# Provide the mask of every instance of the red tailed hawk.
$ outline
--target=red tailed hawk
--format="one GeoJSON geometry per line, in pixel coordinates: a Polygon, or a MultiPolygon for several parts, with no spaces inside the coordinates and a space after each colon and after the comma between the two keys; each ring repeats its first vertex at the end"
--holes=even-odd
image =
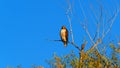
{"type": "Polygon", "coordinates": [[[64,46],[66,46],[68,42],[68,31],[65,26],[62,26],[60,33],[60,35],[61,39],[64,44],[64,46]]]}

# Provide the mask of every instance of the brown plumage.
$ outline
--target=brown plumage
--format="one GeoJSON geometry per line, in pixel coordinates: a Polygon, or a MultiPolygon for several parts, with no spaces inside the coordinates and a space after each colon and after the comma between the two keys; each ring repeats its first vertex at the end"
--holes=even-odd
{"type": "Polygon", "coordinates": [[[60,33],[60,35],[61,39],[64,44],[64,46],[67,46],[68,40],[68,31],[66,27],[64,26],[62,26],[60,33]]]}

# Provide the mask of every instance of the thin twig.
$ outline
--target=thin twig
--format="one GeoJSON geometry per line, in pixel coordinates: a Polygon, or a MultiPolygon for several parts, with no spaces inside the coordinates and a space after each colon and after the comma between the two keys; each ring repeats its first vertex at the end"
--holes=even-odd
{"type": "Polygon", "coordinates": [[[99,41],[98,39],[95,44],[85,53],[88,53],[90,52],[98,45],[99,41]]]}
{"type": "Polygon", "coordinates": [[[86,20],[86,16],[82,7],[81,4],[80,0],[79,0],[79,4],[83,15],[86,20]]]}
{"type": "Polygon", "coordinates": [[[92,38],[87,28],[86,31],[86,32],[90,39],[93,44],[95,44],[95,43],[92,38]]]}
{"type": "Polygon", "coordinates": [[[92,4],[90,5],[90,9],[91,9],[95,18],[95,21],[96,21],[95,25],[96,25],[96,28],[99,21],[98,20],[96,13],[94,12],[95,10],[93,8],[92,4]],[[96,23],[97,23],[97,24],[96,23]]]}
{"type": "MultiPolygon", "coordinates": [[[[69,17],[68,13],[72,14],[72,11],[70,2],[68,2],[69,4],[69,8],[67,10],[67,14],[66,12],[67,16],[70,26],[70,32],[72,40],[72,42],[68,42],[71,44],[77,49],[79,50],[79,53],[81,50],[78,45],[77,46],[74,42],[74,39],[72,29],[72,25],[70,15],[69,17]]],[[[80,58],[79,56],[79,61],[80,59],[80,58]]],[[[80,53],[78,54],[80,55],[80,53]]]]}
{"type": "Polygon", "coordinates": [[[68,42],[71,44],[80,51],[81,50],[79,46],[76,44],[72,42],[68,42]]]}
{"type": "Polygon", "coordinates": [[[117,10],[113,17],[112,16],[109,20],[111,23],[109,27],[106,32],[102,35],[102,39],[109,33],[112,27],[117,16],[119,12],[119,10],[117,10]]]}
{"type": "Polygon", "coordinates": [[[49,41],[60,42],[62,42],[62,40],[47,40],[49,41]]]}
{"type": "Polygon", "coordinates": [[[72,24],[71,19],[69,13],[72,14],[72,10],[70,2],[68,2],[68,6],[69,6],[66,13],[68,20],[68,21],[70,25],[70,32],[72,40],[73,44],[74,43],[74,39],[72,30],[72,26],[71,22],[72,24]]]}
{"type": "MultiPolygon", "coordinates": [[[[80,24],[83,26],[83,30],[84,28],[86,32],[92,43],[95,44],[95,43],[92,38],[88,30],[86,25],[80,24]]],[[[83,9],[81,4],[80,0],[79,1],[80,7],[83,15],[86,21],[86,19],[87,19],[83,9]]]]}
{"type": "MultiPolygon", "coordinates": [[[[68,41],[69,44],[71,44],[80,51],[81,50],[79,46],[76,44],[72,42],[70,42],[68,41]]],[[[58,42],[62,42],[62,40],[47,40],[49,41],[58,42]]]]}
{"type": "Polygon", "coordinates": [[[101,5],[100,6],[100,22],[98,24],[98,38],[100,38],[100,26],[101,28],[100,23],[102,23],[103,17],[103,12],[102,14],[103,9],[101,5]]]}
{"type": "Polygon", "coordinates": [[[81,50],[79,46],[78,45],[74,43],[74,38],[72,30],[72,24],[71,20],[70,15],[72,15],[72,10],[70,2],[68,2],[68,6],[69,6],[66,12],[66,13],[68,20],[68,21],[70,25],[70,32],[72,40],[72,42],[67,42],[73,45],[74,47],[80,51],[81,50]],[[69,15],[69,13],[70,13],[70,14],[69,15]]]}
{"type": "Polygon", "coordinates": [[[82,24],[81,25],[86,32],[92,43],[92,44],[96,44],[95,43],[92,38],[86,26],[82,24]]]}
{"type": "Polygon", "coordinates": [[[93,8],[92,4],[91,3],[90,7],[92,11],[95,18],[96,23],[95,24],[97,28],[96,32],[93,38],[93,41],[97,38],[98,34],[98,27],[99,23],[98,25],[99,22],[97,16],[94,11],[95,11],[93,8]]]}
{"type": "Polygon", "coordinates": [[[70,0],[67,0],[68,5],[67,14],[69,13],[72,14],[72,6],[70,2],[70,0]]]}
{"type": "Polygon", "coordinates": [[[72,29],[72,28],[71,20],[68,14],[67,16],[70,26],[70,32],[72,40],[73,43],[74,41],[74,39],[72,29]]]}

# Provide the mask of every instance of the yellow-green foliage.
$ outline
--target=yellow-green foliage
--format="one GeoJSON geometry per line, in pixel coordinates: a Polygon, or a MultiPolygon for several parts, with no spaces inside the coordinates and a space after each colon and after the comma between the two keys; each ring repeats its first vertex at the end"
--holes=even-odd
{"type": "Polygon", "coordinates": [[[117,54],[120,54],[120,53],[114,50],[118,49],[117,50],[119,49],[115,48],[114,44],[110,44],[110,46],[113,50],[113,51],[110,56],[112,57],[110,58],[111,57],[106,57],[106,56],[101,54],[95,49],[89,52],[89,53],[83,51],[79,51],[81,52],[77,54],[81,55],[79,57],[74,54],[74,52],[73,52],[69,54],[64,56],[65,57],[60,57],[56,55],[54,57],[51,61],[53,62],[50,62],[50,66],[52,63],[52,66],[50,67],[55,68],[120,68],[120,61],[117,57],[117,54]]]}

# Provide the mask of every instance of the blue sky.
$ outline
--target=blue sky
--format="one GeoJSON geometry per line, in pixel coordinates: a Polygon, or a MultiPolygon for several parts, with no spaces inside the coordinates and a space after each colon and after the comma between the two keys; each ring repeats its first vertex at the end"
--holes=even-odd
{"type": "MultiPolygon", "coordinates": [[[[48,68],[48,66],[45,60],[52,58],[54,52],[56,52],[56,54],[60,56],[70,53],[71,50],[75,50],[77,54],[77,51],[73,46],[69,45],[68,46],[66,49],[61,42],[54,42],[48,41],[48,39],[53,40],[55,40],[60,39],[59,34],[59,30],[60,30],[62,25],[65,25],[68,29],[69,31],[69,24],[67,18],[65,14],[67,7],[67,2],[64,0],[19,0],[0,0],[0,47],[0,68],[4,68],[8,65],[12,66],[16,66],[20,64],[21,64],[23,68],[28,68],[33,64],[37,65],[41,65],[45,67],[46,68],[48,68]]],[[[94,19],[94,15],[93,17],[90,10],[90,12],[88,12],[90,8],[89,5],[92,3],[96,11],[94,12],[99,12],[98,6],[96,3],[96,1],[89,1],[85,0],[85,1],[82,0],[81,2],[85,12],[87,19],[88,17],[89,23],[88,22],[89,25],[90,33],[93,34],[95,27],[93,27],[92,19],[94,19]]],[[[76,43],[79,45],[82,43],[82,38],[83,40],[84,36],[88,37],[87,36],[85,32],[80,25],[80,24],[73,16],[73,20],[72,22],[73,26],[73,30],[75,42],[76,43]]],[[[101,3],[106,7],[103,9],[107,9],[107,13],[109,11],[109,14],[111,15],[116,8],[117,5],[119,8],[119,2],[116,1],[112,2],[112,0],[110,1],[105,0],[107,1],[101,0],[103,1],[99,3],[101,3]],[[114,10],[112,11],[109,10],[114,10]]],[[[120,36],[118,29],[120,29],[119,24],[120,26],[120,19],[119,21],[120,15],[120,13],[119,13],[116,19],[110,34],[114,36],[113,37],[116,35],[120,36]]],[[[80,11],[79,4],[78,2],[74,1],[76,8],[75,6],[75,11],[80,19],[83,21],[84,18],[80,11]]],[[[89,48],[90,46],[86,47],[89,48]]]]}

